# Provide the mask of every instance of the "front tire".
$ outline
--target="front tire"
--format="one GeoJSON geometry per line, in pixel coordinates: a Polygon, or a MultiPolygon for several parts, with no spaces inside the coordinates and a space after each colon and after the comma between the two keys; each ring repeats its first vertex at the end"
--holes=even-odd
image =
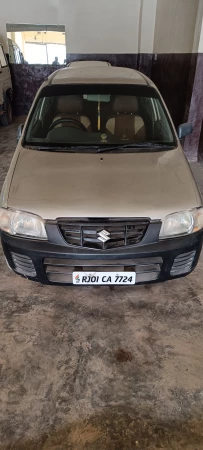
{"type": "Polygon", "coordinates": [[[5,110],[4,114],[0,116],[0,121],[3,126],[9,126],[12,122],[13,117],[12,110],[12,106],[10,98],[7,95],[5,103],[5,110]]]}

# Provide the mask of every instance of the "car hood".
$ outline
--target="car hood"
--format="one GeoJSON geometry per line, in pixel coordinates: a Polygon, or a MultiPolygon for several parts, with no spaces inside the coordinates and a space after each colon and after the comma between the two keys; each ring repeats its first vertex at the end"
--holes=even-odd
{"type": "Polygon", "coordinates": [[[81,153],[47,152],[21,148],[13,175],[6,206],[34,213],[46,219],[55,219],[61,217],[78,217],[82,218],[91,217],[148,217],[152,219],[161,219],[168,214],[182,210],[190,209],[201,205],[200,196],[189,167],[181,148],[161,152],[123,153],[105,153],[101,154],[89,153],[81,153]]]}

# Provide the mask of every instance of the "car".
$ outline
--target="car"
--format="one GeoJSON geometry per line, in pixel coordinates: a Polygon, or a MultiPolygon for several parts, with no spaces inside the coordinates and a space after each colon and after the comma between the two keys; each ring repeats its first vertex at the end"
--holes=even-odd
{"type": "Polygon", "coordinates": [[[25,62],[24,57],[20,48],[16,42],[9,38],[8,39],[9,57],[9,63],[14,64],[24,64],[25,62]]]}
{"type": "Polygon", "coordinates": [[[8,63],[3,47],[3,46],[0,42],[0,123],[3,125],[7,126],[11,124],[12,122],[12,98],[13,90],[11,76],[9,67],[8,63]]]}
{"type": "Polygon", "coordinates": [[[19,141],[4,184],[0,201],[0,218],[1,240],[7,263],[14,272],[26,278],[43,284],[64,285],[117,285],[122,286],[161,282],[184,276],[192,272],[198,261],[202,247],[203,209],[200,195],[179,140],[192,132],[192,126],[188,124],[179,125],[177,133],[162,97],[153,82],[144,75],[133,69],[113,67],[105,63],[91,63],[79,64],[58,70],[50,75],[38,91],[25,125],[20,126],[18,137],[19,141]]]}

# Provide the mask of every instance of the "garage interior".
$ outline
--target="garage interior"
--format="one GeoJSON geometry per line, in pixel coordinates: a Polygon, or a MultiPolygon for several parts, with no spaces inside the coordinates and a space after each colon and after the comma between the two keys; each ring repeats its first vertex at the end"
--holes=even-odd
{"type": "MultiPolygon", "coordinates": [[[[0,249],[0,450],[132,450],[136,449],[161,450],[203,450],[203,444],[203,276],[203,255],[194,272],[187,277],[159,284],[133,287],[70,287],[44,286],[16,276],[6,265],[1,247],[0,249]]],[[[168,107],[176,126],[187,121],[193,124],[195,132],[182,143],[202,195],[203,191],[203,130],[202,126],[203,110],[203,0],[110,0],[103,0],[99,8],[93,0],[81,1],[46,0],[33,3],[19,0],[17,10],[13,0],[0,6],[0,40],[8,53],[8,39],[16,40],[16,33],[32,33],[24,40],[30,43],[42,38],[44,27],[51,33],[57,30],[65,39],[60,45],[66,45],[66,62],[89,59],[109,61],[113,65],[138,69],[150,77],[157,85],[168,107]],[[38,24],[38,32],[31,31],[38,24]]],[[[46,63],[10,63],[14,90],[13,106],[14,116],[13,124],[7,127],[0,126],[0,189],[3,183],[16,147],[18,125],[24,123],[37,89],[43,81],[57,67],[46,63]]]]}

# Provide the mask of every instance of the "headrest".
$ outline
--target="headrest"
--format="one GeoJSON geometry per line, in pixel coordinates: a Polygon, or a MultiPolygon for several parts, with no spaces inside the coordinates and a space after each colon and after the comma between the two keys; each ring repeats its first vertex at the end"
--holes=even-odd
{"type": "Polygon", "coordinates": [[[118,113],[137,114],[139,107],[138,101],[136,97],[132,96],[117,96],[115,99],[113,106],[113,112],[117,114],[118,113]]]}
{"type": "Polygon", "coordinates": [[[83,103],[81,97],[77,95],[68,95],[66,96],[61,96],[58,98],[57,107],[57,112],[61,114],[67,113],[71,114],[70,113],[74,114],[81,113],[83,110],[83,103]]]}

